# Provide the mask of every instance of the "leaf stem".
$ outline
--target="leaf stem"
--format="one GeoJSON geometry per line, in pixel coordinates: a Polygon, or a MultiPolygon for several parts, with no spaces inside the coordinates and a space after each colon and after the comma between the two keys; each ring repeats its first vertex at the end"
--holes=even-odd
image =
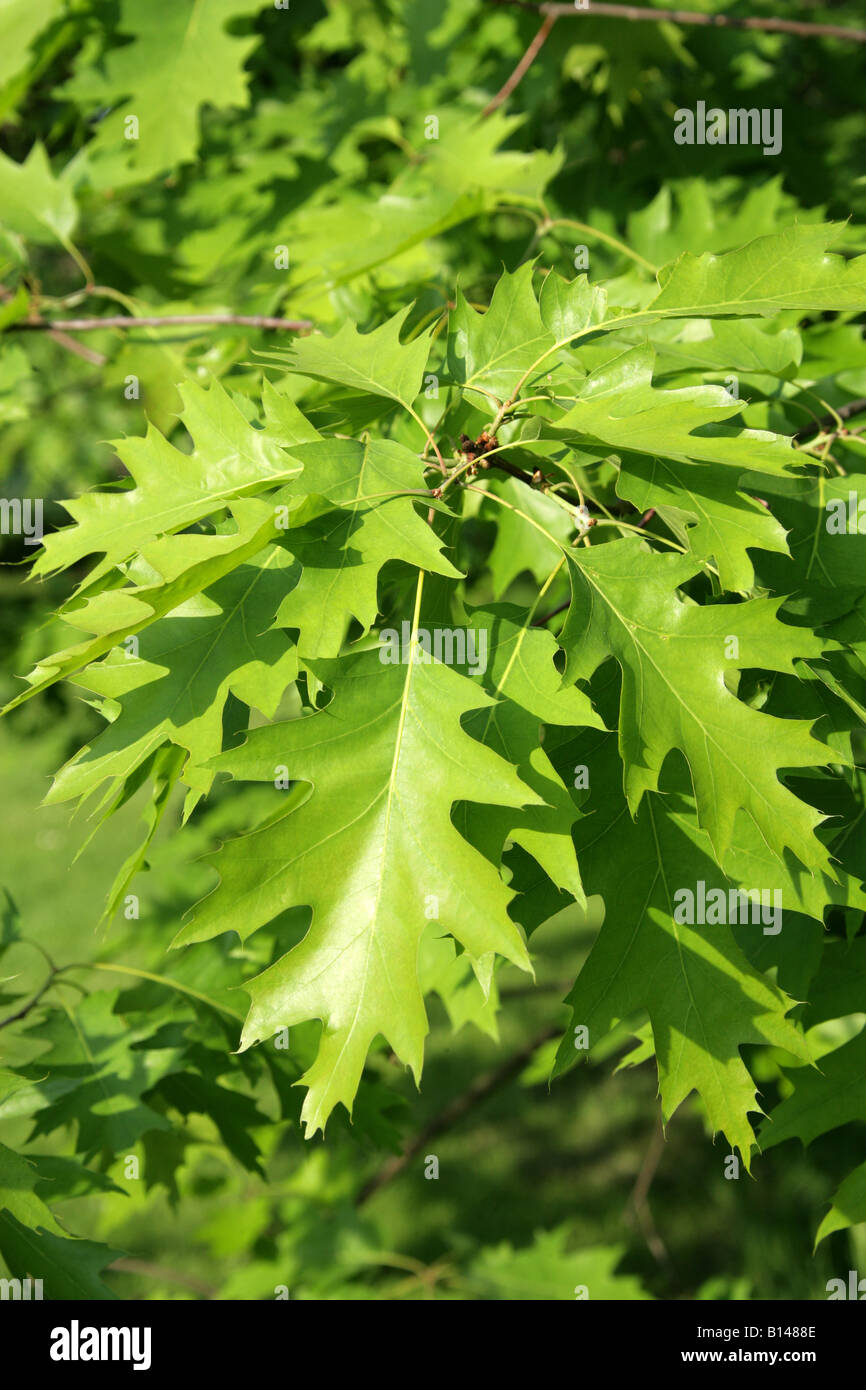
{"type": "Polygon", "coordinates": [[[548,220],[541,228],[542,232],[558,227],[571,227],[594,239],[601,241],[637,263],[654,275],[657,275],[658,268],[619,239],[588,224],[574,219],[557,217],[548,220]]]}
{"type": "Polygon", "coordinates": [[[170,977],[124,965],[98,962],[82,962],[59,967],[58,973],[63,970],[80,969],[93,970],[124,974],[159,984],[195,999],[231,1017],[241,1023],[245,1022],[243,1015],[207,995],[181,983],[170,977]]]}

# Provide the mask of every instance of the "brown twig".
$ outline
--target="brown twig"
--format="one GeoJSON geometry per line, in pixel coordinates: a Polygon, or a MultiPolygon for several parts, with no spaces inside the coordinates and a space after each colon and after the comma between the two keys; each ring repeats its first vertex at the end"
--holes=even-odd
{"type": "Polygon", "coordinates": [[[543,626],[551,619],[567,609],[570,605],[571,599],[569,598],[544,615],[533,620],[530,625],[533,627],[539,627],[543,626]]]}
{"type": "Polygon", "coordinates": [[[648,1203],[648,1194],[665,1149],[665,1138],[663,1124],[659,1118],[630,1196],[628,1204],[654,1258],[660,1263],[668,1262],[669,1256],[667,1250],[655,1226],[648,1203]]]}
{"type": "Polygon", "coordinates": [[[519,1073],[539,1046],[562,1032],[561,1025],[549,1025],[498,1067],[477,1079],[468,1090],[445,1106],[408,1144],[401,1154],[390,1158],[368,1181],[361,1190],[355,1204],[360,1206],[370,1199],[374,1194],[400,1174],[417,1154],[423,1150],[433,1138],[456,1124],[477,1105],[519,1073]]]}
{"type": "Polygon", "coordinates": [[[527,470],[513,464],[499,456],[489,457],[482,456],[477,460],[478,468],[484,470],[496,469],[523,482],[528,486],[536,486],[535,476],[527,470]]]}
{"type": "Polygon", "coordinates": [[[108,1266],[109,1271],[143,1275],[188,1288],[203,1295],[209,1299],[214,1297],[216,1290],[199,1279],[179,1273],[156,1264],[132,1258],[120,1258],[108,1266]]]}
{"type": "Polygon", "coordinates": [[[483,110],[481,119],[484,119],[506,101],[526,73],[546,40],[557,18],[556,14],[546,13],[544,19],[539,29],[512,73],[496,95],[483,110]]]}
{"type": "Polygon", "coordinates": [[[562,999],[572,987],[574,982],[574,976],[562,979],[543,982],[532,981],[527,983],[501,989],[499,995],[500,1001],[504,1002],[519,998],[536,997],[541,993],[557,993],[562,999]]]}
{"type": "Polygon", "coordinates": [[[49,332],[49,337],[61,347],[95,366],[103,366],[108,359],[105,355],[78,342],[64,333],[52,328],[49,332]]]}
{"type": "Polygon", "coordinates": [[[836,424],[838,419],[845,420],[866,410],[866,398],[857,398],[839,407],[833,415],[828,415],[815,420],[804,426],[792,436],[795,441],[799,441],[831,428],[836,424]]]}
{"type": "Polygon", "coordinates": [[[0,1020],[0,1029],[6,1028],[25,1017],[35,1008],[52,984],[57,973],[60,973],[56,969],[52,969],[50,974],[34,996],[17,1011],[0,1020]]]}
{"type": "Polygon", "coordinates": [[[73,332],[84,332],[105,329],[153,328],[183,326],[207,326],[222,325],[302,332],[310,331],[314,325],[308,320],[290,320],[268,316],[223,314],[191,314],[141,317],[135,317],[126,315],[63,320],[35,319],[24,319],[8,326],[10,330],[35,330],[73,332]]]}
{"type": "MultiPolygon", "coordinates": [[[[49,336],[60,346],[94,365],[100,366],[104,365],[107,359],[104,355],[77,342],[63,333],[53,328],[48,328],[49,336]]],[[[12,292],[4,285],[0,284],[0,301],[9,302],[13,297],[12,292]]]]}
{"type": "Polygon", "coordinates": [[[848,28],[839,25],[764,17],[741,17],[720,13],[707,13],[606,3],[602,0],[590,0],[586,9],[576,9],[573,4],[559,3],[531,3],[527,0],[492,0],[492,3],[511,5],[546,16],[574,18],[587,17],[615,18],[641,22],[670,22],[678,24],[757,31],[786,33],[804,37],[833,37],[859,43],[866,43],[866,30],[848,28]]]}

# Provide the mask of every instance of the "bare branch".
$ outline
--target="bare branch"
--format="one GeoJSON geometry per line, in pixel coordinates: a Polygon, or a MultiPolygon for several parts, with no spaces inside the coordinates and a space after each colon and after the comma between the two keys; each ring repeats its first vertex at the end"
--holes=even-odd
{"type": "Polygon", "coordinates": [[[572,599],[569,598],[547,613],[533,620],[530,625],[533,627],[539,627],[543,626],[554,617],[566,610],[570,605],[572,599]]]}
{"type": "Polygon", "coordinates": [[[640,22],[671,22],[679,24],[745,30],[786,33],[804,37],[832,37],[858,43],[866,43],[866,30],[849,28],[839,25],[764,17],[741,17],[720,13],[711,14],[684,10],[655,8],[607,3],[603,0],[590,0],[586,9],[576,9],[573,3],[531,3],[527,0],[492,0],[492,3],[511,5],[553,18],[563,17],[570,18],[598,17],[622,19],[640,22]]]}
{"type": "Polygon", "coordinates": [[[50,338],[66,350],[96,366],[103,366],[107,360],[106,356],[76,341],[64,333],[53,328],[49,330],[50,338]]]}
{"type": "Polygon", "coordinates": [[[136,1274],[185,1287],[201,1294],[206,1298],[213,1298],[216,1292],[214,1288],[198,1279],[150,1262],[125,1257],[115,1260],[107,1269],[123,1273],[136,1274]]]}
{"type": "Polygon", "coordinates": [[[518,64],[501,89],[482,112],[482,119],[486,118],[495,110],[504,103],[525,75],[547,38],[557,18],[555,14],[547,13],[538,31],[518,64]]]}
{"type": "Polygon", "coordinates": [[[866,398],[857,398],[839,407],[833,415],[828,415],[809,423],[794,434],[793,441],[799,441],[807,438],[826,429],[832,429],[838,420],[845,420],[866,410],[866,398]]]}
{"type": "Polygon", "coordinates": [[[356,1204],[361,1206],[382,1187],[399,1175],[417,1154],[423,1150],[432,1139],[458,1122],[478,1104],[521,1072],[540,1045],[562,1033],[562,1025],[553,1025],[545,1028],[497,1068],[481,1076],[462,1094],[448,1104],[407,1144],[402,1153],[391,1158],[372,1176],[359,1193],[356,1204]]]}
{"type": "Polygon", "coordinates": [[[314,325],[308,320],[291,320],[261,315],[207,314],[192,314],[143,317],[120,316],[74,319],[25,319],[9,325],[9,331],[41,330],[51,332],[84,332],[105,329],[155,328],[183,326],[238,326],[270,330],[292,331],[302,333],[311,331],[314,325]]]}

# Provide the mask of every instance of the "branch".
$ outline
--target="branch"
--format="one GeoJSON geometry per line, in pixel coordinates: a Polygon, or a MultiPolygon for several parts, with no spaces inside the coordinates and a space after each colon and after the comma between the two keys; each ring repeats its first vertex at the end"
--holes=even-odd
{"type": "MultiPolygon", "coordinates": [[[[49,336],[60,346],[94,365],[101,366],[108,360],[104,355],[76,342],[65,334],[52,327],[48,327],[49,336]]],[[[13,297],[12,292],[4,285],[0,284],[0,302],[9,302],[13,297]]]]}
{"type": "Polygon", "coordinates": [[[505,102],[512,92],[517,86],[531,65],[547,38],[557,18],[555,14],[547,12],[541,26],[518,64],[498,93],[484,109],[481,119],[484,119],[505,102]]]}
{"type": "Polygon", "coordinates": [[[839,419],[845,420],[866,410],[866,398],[857,398],[839,407],[833,415],[827,415],[804,426],[792,436],[796,442],[807,438],[812,435],[834,427],[839,419]]]}
{"type": "Polygon", "coordinates": [[[144,317],[122,316],[60,320],[37,319],[33,320],[21,320],[9,326],[9,331],[41,330],[51,332],[84,332],[102,329],[126,329],[143,327],[232,325],[263,329],[296,331],[300,333],[312,330],[313,324],[306,320],[290,320],[268,316],[223,314],[191,314],[144,317]]]}
{"type": "Polygon", "coordinates": [[[567,609],[570,605],[571,599],[569,598],[550,611],[540,617],[533,619],[530,625],[533,627],[539,627],[543,626],[554,617],[567,609]]]}
{"type": "Polygon", "coordinates": [[[66,334],[52,327],[49,331],[49,337],[64,349],[96,366],[103,366],[108,359],[105,355],[77,342],[66,334]]]}
{"type": "Polygon", "coordinates": [[[658,1118],[649,1145],[630,1196],[628,1205],[631,1209],[637,1223],[640,1227],[650,1251],[659,1264],[663,1264],[669,1260],[668,1252],[655,1226],[647,1200],[650,1188],[665,1150],[665,1138],[663,1122],[658,1118]]]}
{"type": "Polygon", "coordinates": [[[108,1270],[123,1273],[136,1274],[183,1286],[201,1294],[208,1299],[215,1297],[216,1289],[194,1277],[182,1274],[157,1264],[132,1258],[124,1257],[116,1260],[108,1266],[108,1270]]]}
{"type": "Polygon", "coordinates": [[[535,486],[538,481],[536,475],[500,457],[487,456],[481,455],[476,459],[477,467],[481,470],[487,470],[494,469],[513,477],[523,482],[528,486],[535,486]]]}
{"type": "Polygon", "coordinates": [[[410,1141],[401,1154],[391,1158],[368,1181],[361,1190],[355,1204],[361,1206],[379,1190],[402,1172],[416,1155],[426,1147],[432,1139],[458,1122],[478,1104],[520,1072],[537,1049],[545,1042],[562,1033],[562,1026],[553,1025],[545,1028],[497,1068],[477,1079],[468,1090],[447,1105],[410,1141]]]}
{"type": "Polygon", "coordinates": [[[833,37],[858,43],[866,43],[866,30],[848,28],[837,25],[764,17],[737,17],[721,13],[711,14],[674,9],[653,8],[606,3],[601,0],[590,0],[587,9],[575,9],[574,4],[558,3],[530,3],[526,0],[492,0],[492,3],[513,5],[549,17],[605,17],[642,22],[670,22],[685,25],[785,33],[806,37],[833,37]]]}
{"type": "Polygon", "coordinates": [[[26,1017],[38,1004],[53,983],[56,977],[65,967],[56,967],[52,966],[49,975],[33,997],[15,1012],[0,1020],[0,1029],[5,1028],[26,1017]]]}

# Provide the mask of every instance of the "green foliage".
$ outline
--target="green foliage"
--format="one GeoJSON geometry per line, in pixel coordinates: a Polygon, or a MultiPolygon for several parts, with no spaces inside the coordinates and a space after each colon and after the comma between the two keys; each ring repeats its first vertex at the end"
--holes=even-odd
{"type": "MultiPolygon", "coordinates": [[[[671,1292],[663,1275],[624,1251],[621,1233],[544,1209],[538,1221],[402,1256],[410,1221],[393,1205],[394,1238],[367,1215],[367,1200],[404,1169],[375,1166],[402,1151],[430,1069],[456,1046],[495,1065],[500,1030],[516,1041],[522,1106],[591,1081],[623,1089],[654,1067],[660,1099],[642,1095],[646,1115],[699,1144],[716,1173],[719,1135],[756,1178],[782,1142],[827,1144],[816,1260],[866,1218],[863,1166],[847,1136],[866,1121],[862,1076],[866,667],[866,544],[855,509],[861,495],[866,254],[837,92],[826,96],[827,166],[813,199],[799,169],[768,179],[758,153],[723,149],[709,172],[670,140],[668,110],[704,93],[707,72],[759,106],[815,81],[817,56],[786,77],[777,36],[730,35],[733,77],[700,33],[642,24],[615,53],[601,18],[559,23],[519,89],[522,118],[484,109],[526,47],[529,16],[476,0],[438,5],[335,0],[302,17],[248,0],[86,4],[4,11],[0,101],[10,134],[0,160],[0,467],[8,497],[45,494],[46,532],[26,583],[6,570],[27,620],[1,636],[18,679],[3,681],[8,726],[32,738],[43,709],[59,720],[45,815],[70,802],[94,822],[81,851],[105,858],[104,893],[82,916],[114,923],[98,945],[3,919],[0,1254],[12,1277],[44,1276],[49,1297],[116,1297],[151,1212],[196,1208],[196,1239],[221,1266],[215,1297],[400,1298],[638,1299],[671,1292]],[[96,329],[77,353],[26,318],[192,316],[191,324],[96,329]],[[781,894],[783,922],[726,915],[753,890],[781,894]],[[196,318],[217,313],[311,321],[295,334],[196,318]],[[699,889],[721,915],[684,916],[682,893],[699,889]],[[641,153],[648,130],[661,151],[656,179],[641,153]],[[573,269],[585,237],[590,270],[573,269]]],[[[462,1114],[447,1068],[431,1082],[448,1114],[462,1114]]],[[[703,1274],[676,1291],[702,1298],[703,1274]]]]}

